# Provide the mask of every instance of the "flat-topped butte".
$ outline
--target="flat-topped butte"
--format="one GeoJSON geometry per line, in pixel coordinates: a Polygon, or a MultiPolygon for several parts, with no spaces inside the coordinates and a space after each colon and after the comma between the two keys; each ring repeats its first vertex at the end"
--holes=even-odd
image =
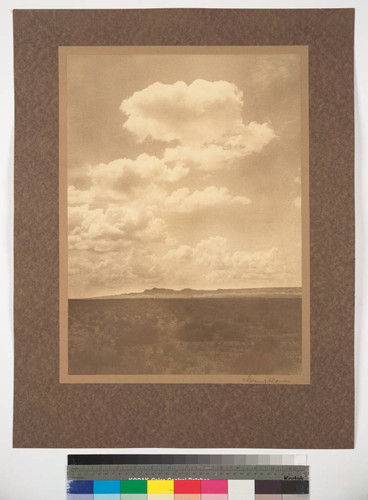
{"type": "Polygon", "coordinates": [[[147,298],[156,299],[183,298],[243,298],[283,298],[302,297],[302,287],[275,287],[273,288],[254,288],[232,289],[202,290],[197,290],[189,288],[185,288],[180,290],[176,290],[165,288],[157,288],[147,289],[142,292],[123,293],[115,295],[98,297],[93,297],[96,299],[134,299],[147,298]]]}

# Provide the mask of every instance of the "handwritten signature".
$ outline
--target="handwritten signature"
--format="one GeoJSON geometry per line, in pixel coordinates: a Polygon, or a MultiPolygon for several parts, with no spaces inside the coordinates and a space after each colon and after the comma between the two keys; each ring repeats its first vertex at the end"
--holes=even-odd
{"type": "Polygon", "coordinates": [[[281,379],[276,377],[270,376],[272,377],[258,378],[254,377],[250,375],[248,376],[244,377],[243,376],[242,381],[246,383],[259,384],[285,384],[290,383],[285,379],[281,379]]]}

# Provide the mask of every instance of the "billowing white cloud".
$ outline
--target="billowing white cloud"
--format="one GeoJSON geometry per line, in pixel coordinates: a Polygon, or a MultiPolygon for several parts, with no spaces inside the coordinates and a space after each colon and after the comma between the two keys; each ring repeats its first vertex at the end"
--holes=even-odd
{"type": "Polygon", "coordinates": [[[212,144],[204,146],[179,146],[172,148],[166,148],[163,159],[167,164],[176,164],[178,163],[183,166],[196,167],[202,170],[210,171],[228,167],[234,160],[239,159],[243,156],[242,151],[223,147],[222,145],[216,144],[212,144]]]}
{"type": "Polygon", "coordinates": [[[201,190],[196,190],[192,192],[186,187],[177,189],[170,194],[164,189],[160,189],[153,184],[142,187],[138,197],[133,196],[129,197],[111,189],[107,192],[94,185],[88,190],[78,192],[73,185],[69,189],[70,200],[68,212],[68,240],[70,249],[91,250],[98,252],[109,252],[136,246],[158,242],[167,243],[170,239],[166,229],[165,216],[169,213],[192,213],[198,210],[217,207],[223,209],[227,207],[248,205],[251,201],[243,196],[231,196],[227,188],[211,186],[201,190]]]}
{"type": "Polygon", "coordinates": [[[170,168],[161,160],[157,157],[145,154],[141,154],[134,160],[125,158],[115,160],[107,164],[102,163],[96,166],[90,168],[89,176],[93,184],[103,189],[113,189],[117,191],[127,191],[143,184],[147,184],[151,182],[160,183],[174,183],[187,175],[190,170],[178,164],[170,168]]]}
{"type": "Polygon", "coordinates": [[[225,147],[227,147],[242,151],[244,157],[252,153],[258,153],[262,150],[264,146],[271,142],[276,136],[274,131],[270,124],[266,123],[260,124],[253,121],[246,125],[241,127],[238,134],[231,135],[225,143],[225,147]]]}
{"type": "Polygon", "coordinates": [[[169,85],[157,82],[134,94],[122,102],[121,109],[128,117],[124,124],[124,128],[130,131],[140,141],[150,138],[166,142],[177,141],[177,146],[166,149],[162,160],[169,162],[178,162],[182,165],[193,164],[204,170],[214,170],[226,167],[237,159],[259,152],[277,136],[269,123],[243,122],[243,94],[237,86],[227,81],[209,81],[198,79],[189,85],[181,81],[169,85]]]}
{"type": "Polygon", "coordinates": [[[212,287],[224,287],[228,286],[241,287],[244,282],[251,283],[255,286],[266,285],[274,281],[274,277],[285,273],[284,265],[281,259],[277,248],[273,247],[265,251],[248,252],[243,250],[231,251],[227,239],[221,236],[217,236],[201,241],[193,247],[186,245],[170,250],[163,256],[162,261],[167,277],[174,276],[178,283],[183,282],[195,284],[195,281],[206,283],[212,287]]]}
{"type": "Polygon", "coordinates": [[[102,260],[95,252],[87,252],[74,249],[70,252],[69,264],[70,268],[70,288],[80,287],[82,279],[84,288],[93,295],[94,288],[99,293],[118,293],[122,290],[136,290],[138,283],[142,290],[147,287],[160,286],[175,288],[188,287],[196,289],[205,287],[213,289],[220,288],[242,288],[246,282],[248,286],[272,286],[275,279],[284,279],[286,270],[278,249],[274,247],[262,251],[250,252],[242,250],[232,251],[226,238],[218,236],[199,241],[195,246],[185,245],[180,245],[160,254],[151,252],[148,247],[126,247],[123,260],[119,251],[112,251],[106,254],[102,260]]]}
{"type": "Polygon", "coordinates": [[[166,142],[177,140],[184,144],[203,144],[220,140],[237,132],[242,124],[241,116],[243,101],[243,94],[235,85],[226,81],[218,81],[212,82],[200,79],[194,81],[189,85],[182,81],[171,84],[165,84],[157,82],[134,94],[122,102],[121,110],[129,117],[123,126],[135,135],[141,141],[149,137],[166,142]]]}
{"type": "Polygon", "coordinates": [[[165,206],[172,211],[187,213],[195,211],[199,209],[219,206],[246,205],[250,203],[249,199],[243,196],[231,196],[227,188],[225,187],[218,188],[214,186],[210,186],[201,191],[197,190],[192,192],[187,188],[180,188],[174,192],[165,199],[165,206]]]}
{"type": "Polygon", "coordinates": [[[190,191],[187,187],[172,189],[178,182],[187,176],[189,169],[178,163],[172,166],[154,156],[142,154],[133,160],[125,158],[84,168],[84,178],[87,189],[78,189],[72,185],[68,188],[69,250],[83,250],[107,253],[132,248],[159,242],[164,243],[170,241],[166,226],[165,216],[168,212],[191,213],[197,210],[218,206],[223,207],[249,204],[250,200],[244,196],[232,196],[226,187],[211,186],[201,190],[190,191]]]}
{"type": "Polygon", "coordinates": [[[184,226],[196,211],[213,210],[228,210],[243,209],[252,202],[248,197],[232,194],[226,184],[227,179],[217,171],[231,168],[234,163],[251,154],[258,154],[277,136],[270,123],[257,123],[243,119],[243,94],[237,86],[227,81],[214,81],[196,80],[189,85],[183,82],[171,84],[156,83],[136,92],[122,102],[121,109],[127,118],[123,126],[139,143],[151,139],[166,144],[160,155],[160,144],[154,155],[143,153],[134,158],[124,158],[81,168],[79,173],[84,182],[71,181],[68,191],[69,247],[69,286],[71,295],[95,295],[140,289],[151,286],[226,287],[267,286],[275,282],[285,271],[276,247],[256,252],[248,252],[237,248],[237,243],[222,236],[213,236],[188,246],[185,231],[173,229],[173,214],[179,214],[184,226]]]}
{"type": "Polygon", "coordinates": [[[267,123],[259,124],[252,122],[243,129],[242,134],[235,135],[228,138],[221,144],[216,143],[203,145],[183,146],[180,145],[174,148],[166,148],[163,159],[167,163],[178,163],[183,166],[194,166],[202,170],[210,171],[222,169],[228,167],[235,161],[254,153],[260,152],[275,136],[274,132],[271,126],[267,123]]]}
{"type": "Polygon", "coordinates": [[[135,159],[121,158],[106,164],[102,163],[94,166],[87,166],[82,169],[83,178],[88,187],[84,189],[77,189],[73,184],[68,187],[68,206],[88,205],[101,206],[106,202],[115,203],[125,202],[131,198],[144,195],[146,204],[156,196],[161,197],[166,185],[174,184],[184,177],[189,173],[189,168],[178,163],[173,166],[169,166],[155,156],[141,154],[135,159]]]}
{"type": "Polygon", "coordinates": [[[77,189],[74,185],[70,185],[67,192],[69,212],[72,207],[79,207],[84,205],[88,205],[92,203],[94,199],[94,194],[92,189],[81,190],[77,189]]]}
{"type": "Polygon", "coordinates": [[[135,249],[129,248],[124,249],[124,254],[120,251],[112,251],[101,254],[96,252],[74,249],[69,251],[69,290],[70,296],[91,296],[98,295],[115,294],[124,289],[130,289],[135,290],[138,282],[142,286],[149,286],[150,282],[150,268],[152,265],[150,258],[151,253],[143,248],[137,246],[135,249]]]}
{"type": "Polygon", "coordinates": [[[165,222],[154,214],[150,209],[138,208],[130,204],[119,206],[111,206],[106,210],[98,208],[90,209],[86,204],[78,207],[70,207],[68,213],[69,236],[68,241],[69,249],[88,250],[92,250],[98,252],[107,252],[159,241],[165,241],[168,237],[166,230],[165,222]]]}

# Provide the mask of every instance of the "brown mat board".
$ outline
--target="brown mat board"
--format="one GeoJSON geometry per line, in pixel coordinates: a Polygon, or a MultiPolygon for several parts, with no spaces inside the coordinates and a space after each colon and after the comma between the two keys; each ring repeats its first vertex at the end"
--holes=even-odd
{"type": "Polygon", "coordinates": [[[354,446],[354,102],[353,69],[354,11],[350,9],[280,10],[157,9],[147,10],[14,10],[15,104],[15,225],[14,322],[15,338],[14,447],[165,447],[350,448],[354,446]],[[195,46],[308,45],[309,57],[310,284],[311,383],[306,385],[156,384],[59,384],[59,117],[58,46],[141,46],[195,46]]]}

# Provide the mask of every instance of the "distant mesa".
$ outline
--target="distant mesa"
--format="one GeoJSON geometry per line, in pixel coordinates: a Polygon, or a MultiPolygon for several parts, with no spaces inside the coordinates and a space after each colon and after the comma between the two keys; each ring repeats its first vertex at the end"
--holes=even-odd
{"type": "Polygon", "coordinates": [[[257,298],[261,297],[268,298],[283,298],[302,297],[302,287],[284,287],[262,288],[223,289],[209,290],[198,290],[189,288],[185,288],[180,290],[176,290],[168,288],[159,288],[155,287],[153,288],[144,290],[143,292],[133,292],[107,296],[93,297],[96,299],[129,299],[152,298],[200,298],[231,298],[242,297],[257,298]]]}
{"type": "Polygon", "coordinates": [[[139,293],[148,294],[153,294],[170,293],[168,294],[175,292],[174,290],[165,288],[154,288],[150,289],[147,289],[139,293]]]}

